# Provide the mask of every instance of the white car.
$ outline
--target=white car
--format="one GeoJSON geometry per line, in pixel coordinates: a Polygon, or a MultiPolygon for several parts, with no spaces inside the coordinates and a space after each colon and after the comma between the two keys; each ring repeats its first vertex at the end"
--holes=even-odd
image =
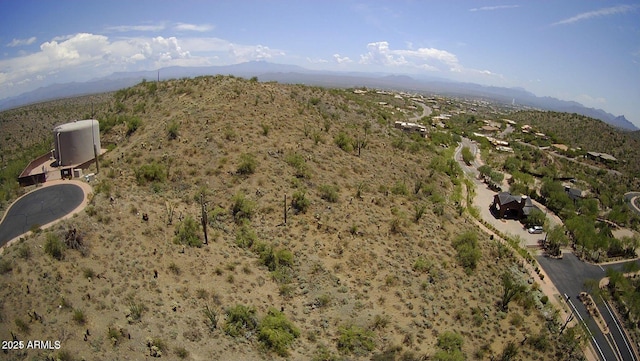
{"type": "Polygon", "coordinates": [[[543,233],[543,227],[541,226],[536,226],[529,228],[528,231],[531,234],[539,234],[543,233]]]}

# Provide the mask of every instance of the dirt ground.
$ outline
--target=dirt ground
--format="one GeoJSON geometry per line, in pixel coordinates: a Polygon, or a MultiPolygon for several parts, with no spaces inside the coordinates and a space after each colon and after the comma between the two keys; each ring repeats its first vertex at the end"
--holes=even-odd
{"type": "Polygon", "coordinates": [[[68,359],[151,359],[150,339],[167,359],[235,360],[279,358],[252,328],[235,338],[224,332],[228,311],[237,304],[255,308],[255,317],[262,321],[271,308],[280,311],[301,333],[287,346],[288,359],[369,359],[386,355],[392,359],[430,357],[438,351],[438,337],[451,330],[463,338],[462,351],[470,359],[488,359],[499,356],[510,341],[517,345],[521,360],[549,360],[561,346],[546,330],[555,321],[553,299],[546,305],[541,301],[546,284],[537,279],[529,285],[530,270],[511,255],[499,257],[497,246],[477,224],[460,214],[457,204],[461,191],[445,172],[452,150],[403,136],[392,127],[393,120],[416,115],[407,110],[411,102],[380,94],[361,99],[351,94],[310,87],[255,82],[232,77],[205,77],[161,83],[153,95],[145,83],[117,99],[130,112],[140,108],[141,127],[129,135],[126,123],[116,124],[102,142],[117,145],[102,157],[101,170],[84,210],[43,230],[16,241],[2,253],[3,271],[0,277],[0,339],[35,339],[61,341],[60,350],[19,350],[8,354],[11,361],[64,355],[68,359]],[[209,244],[198,248],[174,243],[179,227],[189,216],[199,224],[201,194],[207,202],[209,244]],[[467,231],[477,235],[480,258],[473,272],[466,272],[452,243],[467,231]],[[499,279],[505,270],[527,285],[526,297],[509,305],[508,313],[498,307],[503,290],[499,279]],[[66,249],[60,261],[44,252],[49,238],[62,239],[74,227],[82,235],[83,249],[66,249]],[[270,270],[257,246],[292,253],[292,265],[270,270]],[[342,133],[353,139],[364,135],[367,128],[367,143],[361,154],[337,145],[342,133]],[[240,194],[247,200],[251,212],[245,223],[234,220],[234,207],[240,194]],[[289,202],[295,193],[302,193],[309,202],[307,212],[295,212],[289,202]],[[353,341],[352,326],[363,332],[364,343],[354,349],[345,346],[345,338],[353,341]],[[550,342],[544,351],[521,341],[532,334],[550,342]],[[256,162],[254,171],[245,175],[237,171],[248,153],[256,162]],[[205,309],[214,310],[219,315],[215,329],[207,321],[205,309]],[[239,240],[253,233],[255,246],[241,246],[239,240]],[[288,218],[284,225],[283,205],[286,194],[288,218]],[[174,124],[178,130],[173,138],[169,131],[174,124]],[[145,173],[158,178],[147,182],[145,173]],[[382,99],[393,107],[379,106],[382,99]],[[334,189],[335,200],[327,192],[334,189]]]}

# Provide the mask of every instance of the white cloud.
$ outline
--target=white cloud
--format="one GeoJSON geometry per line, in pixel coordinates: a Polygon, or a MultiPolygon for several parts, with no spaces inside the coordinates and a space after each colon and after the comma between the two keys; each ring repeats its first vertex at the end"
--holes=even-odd
{"type": "Polygon", "coordinates": [[[333,55],[334,60],[339,64],[347,63],[351,63],[354,61],[349,58],[350,57],[344,56],[344,57],[337,53],[333,55]]]}
{"type": "Polygon", "coordinates": [[[277,56],[284,56],[285,54],[283,51],[271,49],[269,47],[261,45],[252,46],[233,44],[231,44],[229,50],[230,55],[231,55],[235,62],[240,62],[255,61],[271,59],[277,56]]]}
{"type": "Polygon", "coordinates": [[[589,95],[585,94],[581,94],[577,96],[577,100],[582,103],[586,104],[589,106],[601,106],[607,103],[607,102],[606,98],[602,97],[593,97],[589,95]]]}
{"type": "Polygon", "coordinates": [[[403,49],[397,50],[391,49],[387,41],[382,41],[367,44],[368,53],[360,55],[360,64],[368,64],[390,66],[400,66],[413,67],[432,71],[445,70],[459,72],[463,69],[455,55],[446,51],[433,48],[403,49]]]}
{"type": "Polygon", "coordinates": [[[312,64],[319,64],[328,63],[328,60],[319,58],[317,59],[315,59],[307,57],[306,59],[307,61],[308,62],[312,64]]]}
{"type": "Polygon", "coordinates": [[[111,39],[106,36],[87,33],[81,33],[73,35],[58,37],[41,44],[38,52],[12,58],[0,60],[0,98],[49,84],[56,79],[66,82],[73,81],[85,81],[96,77],[105,76],[117,71],[146,70],[175,65],[182,66],[205,65],[209,63],[208,58],[192,55],[188,49],[184,48],[176,37],[163,37],[159,36],[151,38],[144,37],[111,39]]]}
{"type": "Polygon", "coordinates": [[[498,6],[488,6],[477,8],[473,8],[468,10],[472,12],[481,11],[492,11],[499,10],[517,8],[521,6],[519,5],[500,5],[498,6]]]}
{"type": "Polygon", "coordinates": [[[587,20],[593,18],[612,15],[621,14],[633,11],[638,9],[639,5],[620,5],[615,7],[603,8],[598,10],[582,13],[572,17],[559,21],[555,23],[551,24],[552,26],[561,25],[572,24],[580,21],[587,20]]]}
{"type": "Polygon", "coordinates": [[[214,30],[214,26],[209,24],[199,24],[201,25],[183,23],[179,23],[174,26],[174,30],[183,31],[205,32],[214,30]]]}
{"type": "Polygon", "coordinates": [[[16,39],[14,38],[11,42],[6,45],[8,47],[14,47],[21,46],[30,45],[36,41],[37,40],[36,37],[31,37],[27,39],[16,39]]]}
{"type": "Polygon", "coordinates": [[[167,27],[163,24],[152,24],[148,25],[124,25],[108,27],[106,29],[107,32],[129,32],[133,31],[144,32],[156,32],[164,30],[167,27]]]}

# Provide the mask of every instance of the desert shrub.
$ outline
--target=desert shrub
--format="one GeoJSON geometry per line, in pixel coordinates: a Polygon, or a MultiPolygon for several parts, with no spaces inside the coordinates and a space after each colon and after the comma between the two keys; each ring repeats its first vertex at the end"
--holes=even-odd
{"type": "Polygon", "coordinates": [[[82,270],[84,279],[85,278],[92,278],[92,280],[95,276],[95,272],[93,269],[89,268],[83,268],[82,270]]]}
{"type": "Polygon", "coordinates": [[[186,245],[194,247],[201,247],[203,243],[198,234],[199,232],[199,227],[197,223],[192,216],[188,215],[185,218],[177,227],[174,238],[174,243],[177,244],[186,245]]]}
{"type": "Polygon", "coordinates": [[[374,336],[373,332],[354,325],[345,327],[345,326],[339,328],[339,334],[337,344],[338,350],[344,353],[352,353],[358,355],[363,355],[371,351],[375,348],[374,336]]]}
{"type": "Polygon", "coordinates": [[[127,316],[127,321],[130,323],[134,323],[140,321],[145,310],[147,309],[144,303],[132,301],[129,304],[129,313],[127,316]]]}
{"type": "Polygon", "coordinates": [[[233,198],[232,201],[231,213],[236,223],[241,224],[245,220],[251,219],[254,214],[255,203],[245,197],[244,193],[236,193],[233,198]]]}
{"type": "Polygon", "coordinates": [[[306,213],[306,212],[310,205],[310,200],[306,197],[306,193],[303,191],[296,191],[293,195],[292,199],[291,204],[295,211],[301,213],[306,213]]]}
{"type": "Polygon", "coordinates": [[[415,204],[414,207],[414,222],[417,223],[418,223],[426,211],[427,208],[426,204],[415,204]]]}
{"type": "Polygon", "coordinates": [[[179,135],[179,125],[176,121],[172,121],[167,127],[167,131],[168,139],[171,140],[177,139],[179,135]]]}
{"type": "Polygon", "coordinates": [[[218,316],[218,311],[212,308],[211,308],[207,305],[205,305],[203,312],[205,316],[205,321],[208,327],[213,332],[216,328],[217,330],[218,316]]]}
{"type": "Polygon", "coordinates": [[[181,271],[179,267],[175,262],[171,262],[168,267],[171,272],[176,275],[179,275],[181,271]]]}
{"type": "Polygon", "coordinates": [[[0,259],[0,274],[5,274],[11,272],[11,271],[13,268],[13,266],[11,260],[5,258],[1,258],[3,259],[0,259]]]}
{"type": "Polygon", "coordinates": [[[543,333],[536,335],[532,336],[528,339],[528,343],[536,350],[538,351],[545,352],[550,349],[550,342],[547,334],[543,332],[543,333]]]}
{"type": "Polygon", "coordinates": [[[470,274],[477,266],[477,264],[481,257],[481,252],[478,243],[476,233],[469,231],[458,236],[452,243],[457,252],[457,256],[458,260],[468,274],[470,274]]]}
{"type": "Polygon", "coordinates": [[[154,162],[143,165],[135,171],[136,179],[139,185],[143,185],[149,182],[164,182],[166,179],[166,175],[167,173],[164,165],[161,164],[154,161],[154,162]]]}
{"type": "Polygon", "coordinates": [[[289,153],[285,158],[285,162],[289,165],[294,168],[295,172],[294,173],[297,178],[309,178],[310,176],[307,164],[303,156],[297,153],[289,153]]]}
{"type": "Polygon", "coordinates": [[[24,334],[29,334],[30,330],[30,328],[29,324],[24,321],[20,318],[16,318],[15,317],[14,322],[19,331],[24,334]]]}
{"type": "Polygon", "coordinates": [[[236,243],[239,247],[244,248],[251,248],[257,241],[257,236],[254,230],[250,226],[249,222],[243,222],[236,234],[236,243]]]}
{"type": "Polygon", "coordinates": [[[75,309],[72,317],[73,321],[77,323],[78,325],[82,325],[86,323],[86,316],[82,310],[80,309],[75,309]]]}
{"type": "Polygon", "coordinates": [[[409,194],[408,189],[405,182],[399,181],[395,183],[395,185],[391,188],[391,192],[396,195],[405,195],[405,196],[409,194]]]}
{"type": "Polygon", "coordinates": [[[48,232],[46,238],[44,246],[44,251],[52,257],[58,260],[64,259],[64,251],[66,247],[63,242],[57,235],[52,232],[48,232]]]}
{"type": "Polygon", "coordinates": [[[413,268],[414,271],[419,272],[426,272],[430,270],[433,265],[433,263],[423,257],[419,257],[414,263],[413,268]]]}
{"type": "Polygon", "coordinates": [[[175,353],[178,358],[183,359],[187,358],[189,355],[189,354],[188,350],[184,347],[180,346],[175,349],[175,353]]]}
{"type": "Polygon", "coordinates": [[[246,175],[253,174],[257,167],[257,161],[254,155],[249,153],[244,153],[240,155],[240,162],[237,169],[237,173],[242,175],[246,175]]]}
{"type": "Polygon", "coordinates": [[[230,336],[235,337],[244,336],[245,333],[254,331],[258,325],[258,321],[256,315],[256,308],[242,305],[236,305],[226,310],[226,322],[222,329],[230,336]]]}
{"type": "Polygon", "coordinates": [[[268,136],[270,129],[269,125],[264,123],[261,123],[262,133],[263,136],[268,136]]]}
{"type": "Polygon", "coordinates": [[[281,356],[287,356],[289,346],[300,334],[299,329],[294,326],[292,322],[287,319],[282,312],[270,308],[266,316],[261,321],[258,330],[258,338],[265,346],[265,347],[281,356]]]}
{"type": "Polygon", "coordinates": [[[349,152],[353,150],[353,145],[352,147],[353,142],[352,138],[348,136],[345,132],[341,131],[337,135],[334,140],[335,144],[341,149],[347,152],[349,152]]]}
{"type": "Polygon", "coordinates": [[[58,352],[54,359],[57,361],[73,361],[77,359],[74,357],[74,353],[68,350],[62,350],[58,352]]]}
{"type": "Polygon", "coordinates": [[[438,336],[437,346],[441,349],[435,353],[433,359],[439,361],[464,361],[466,358],[462,351],[463,340],[462,336],[454,332],[450,331],[446,331],[438,336]]]}
{"type": "Polygon", "coordinates": [[[18,257],[19,257],[26,260],[30,258],[32,254],[31,248],[26,244],[22,244],[17,250],[17,253],[18,257]]]}
{"type": "Polygon", "coordinates": [[[142,122],[140,118],[138,117],[129,117],[126,123],[127,127],[127,135],[130,135],[134,133],[140,126],[142,122]]]}
{"type": "Polygon", "coordinates": [[[257,251],[259,255],[261,263],[267,267],[272,273],[282,267],[291,267],[293,264],[293,255],[291,251],[284,249],[274,250],[272,246],[264,245],[257,251]]]}
{"type": "Polygon", "coordinates": [[[330,202],[335,203],[339,200],[339,189],[337,186],[333,185],[329,185],[325,184],[326,185],[321,185],[319,188],[321,198],[325,200],[330,202]]]}

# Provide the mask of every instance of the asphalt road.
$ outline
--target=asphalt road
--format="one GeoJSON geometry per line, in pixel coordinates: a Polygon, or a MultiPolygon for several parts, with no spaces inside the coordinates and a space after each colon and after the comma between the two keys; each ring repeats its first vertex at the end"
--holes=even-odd
{"type": "Polygon", "coordinates": [[[4,245],[8,241],[29,231],[35,225],[44,225],[64,216],[71,212],[83,202],[84,198],[84,192],[79,186],[71,184],[60,184],[41,188],[29,193],[15,202],[7,211],[4,218],[0,224],[0,246],[4,245]]]}
{"type": "Polygon", "coordinates": [[[627,340],[621,333],[618,320],[614,318],[607,306],[603,303],[598,306],[603,318],[610,330],[610,335],[603,335],[594,320],[589,316],[585,307],[577,296],[583,291],[588,291],[584,285],[586,280],[591,279],[599,281],[606,276],[606,269],[611,268],[621,271],[625,262],[616,264],[599,266],[585,263],[581,261],[572,253],[565,253],[562,259],[553,259],[542,256],[536,258],[560,293],[569,297],[565,301],[569,304],[574,314],[579,315],[578,320],[582,320],[589,330],[592,343],[594,343],[598,357],[602,360],[636,360],[630,351],[627,340]]]}
{"type": "Polygon", "coordinates": [[[638,214],[640,215],[640,210],[636,205],[634,202],[634,199],[640,197],[640,192],[629,192],[624,195],[624,196],[629,205],[630,208],[638,214]]]}

